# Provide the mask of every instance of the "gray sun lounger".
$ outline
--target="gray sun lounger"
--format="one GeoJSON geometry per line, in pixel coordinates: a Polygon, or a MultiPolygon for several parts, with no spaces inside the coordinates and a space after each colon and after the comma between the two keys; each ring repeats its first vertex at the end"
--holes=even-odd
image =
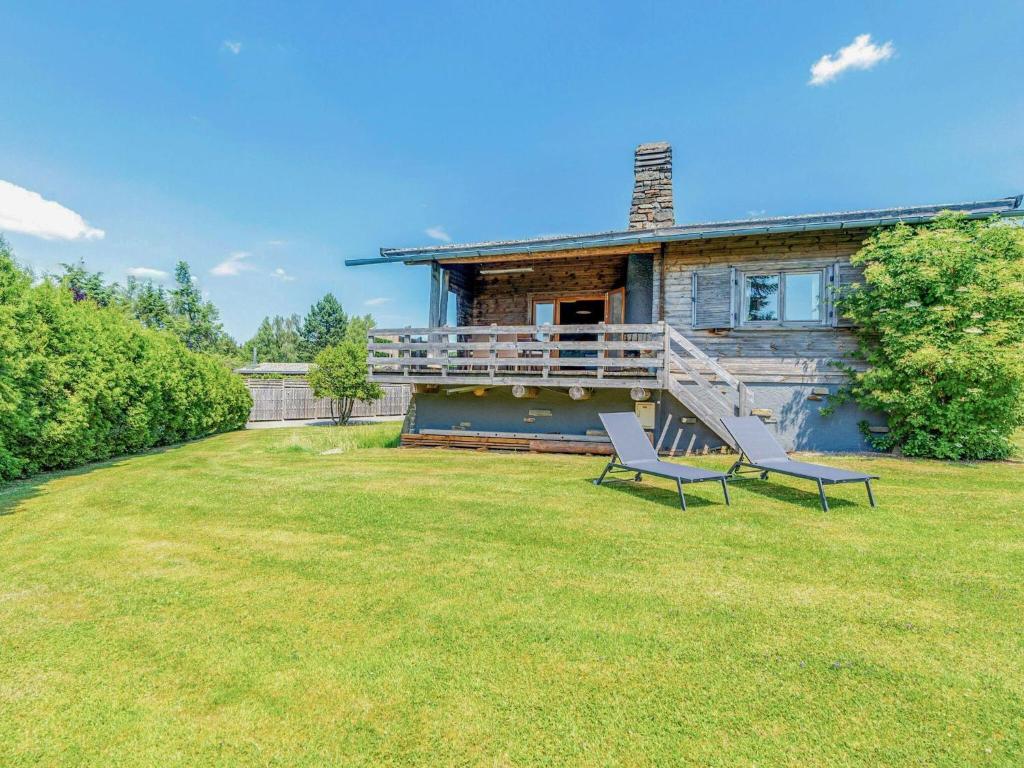
{"type": "Polygon", "coordinates": [[[610,472],[621,471],[635,474],[634,480],[639,481],[644,473],[675,481],[682,509],[686,511],[686,502],[682,486],[686,483],[717,481],[721,483],[726,504],[730,504],[726,474],[659,460],[656,452],[633,412],[598,414],[612,443],[615,453],[598,479],[593,482],[599,486],[610,472]]]}
{"type": "Polygon", "coordinates": [[[826,513],[829,509],[824,490],[824,485],[855,482],[865,483],[870,504],[874,507],[875,501],[870,482],[878,477],[818,464],[795,461],[790,458],[758,416],[743,417],[726,417],[721,420],[735,440],[741,456],[729,470],[729,476],[736,476],[742,467],[748,467],[758,472],[762,479],[767,479],[769,473],[773,472],[816,481],[822,508],[826,513]]]}

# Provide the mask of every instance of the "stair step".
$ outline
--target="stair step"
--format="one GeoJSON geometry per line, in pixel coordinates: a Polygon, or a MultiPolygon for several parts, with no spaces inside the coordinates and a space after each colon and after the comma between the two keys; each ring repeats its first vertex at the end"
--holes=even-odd
{"type": "Polygon", "coordinates": [[[735,443],[732,437],[724,427],[721,421],[721,416],[732,415],[731,407],[727,412],[721,407],[716,408],[700,399],[696,392],[685,391],[684,387],[671,380],[669,392],[685,407],[701,420],[705,426],[717,435],[731,447],[736,448],[735,443]]]}

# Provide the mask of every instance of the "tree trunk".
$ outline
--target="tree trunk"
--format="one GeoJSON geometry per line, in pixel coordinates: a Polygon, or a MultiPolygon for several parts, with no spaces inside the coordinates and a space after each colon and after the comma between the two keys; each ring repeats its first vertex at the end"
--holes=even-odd
{"type": "Polygon", "coordinates": [[[352,398],[342,398],[336,399],[332,398],[330,401],[331,418],[334,423],[339,426],[347,424],[350,418],[353,409],[354,401],[352,398]]]}
{"type": "Polygon", "coordinates": [[[347,424],[351,416],[354,402],[352,398],[343,398],[340,402],[340,424],[347,424]]]}

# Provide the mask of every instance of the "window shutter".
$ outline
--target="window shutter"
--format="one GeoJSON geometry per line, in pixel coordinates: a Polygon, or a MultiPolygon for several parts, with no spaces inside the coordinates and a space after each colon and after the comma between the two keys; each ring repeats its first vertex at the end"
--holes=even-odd
{"type": "Polygon", "coordinates": [[[692,327],[696,329],[729,328],[734,327],[734,314],[736,305],[735,294],[735,269],[731,268],[716,267],[692,271],[691,295],[692,307],[692,327]]]}
{"type": "Polygon", "coordinates": [[[840,296],[854,284],[863,283],[863,267],[852,265],[849,260],[836,262],[830,269],[831,290],[829,300],[829,310],[832,327],[841,327],[848,328],[855,324],[847,317],[840,314],[835,305],[836,297],[840,296]]]}

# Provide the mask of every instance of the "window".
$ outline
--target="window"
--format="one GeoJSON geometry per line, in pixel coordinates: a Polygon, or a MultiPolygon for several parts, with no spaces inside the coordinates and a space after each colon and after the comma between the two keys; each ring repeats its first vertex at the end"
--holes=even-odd
{"type": "Polygon", "coordinates": [[[820,272],[811,273],[787,273],[783,275],[784,319],[788,321],[800,321],[817,323],[821,321],[821,292],[822,276],[820,272]]]}
{"type": "Polygon", "coordinates": [[[549,301],[534,302],[534,313],[533,324],[538,325],[551,325],[554,321],[554,303],[549,301]]]}
{"type": "Polygon", "coordinates": [[[805,324],[821,324],[823,320],[822,300],[824,277],[824,270],[808,271],[784,271],[752,274],[748,273],[743,276],[742,302],[740,316],[743,325],[771,324],[775,325],[788,323],[805,324]]]}
{"type": "Polygon", "coordinates": [[[779,317],[778,313],[779,275],[769,275],[746,275],[744,282],[744,322],[758,322],[777,321],[779,317]]]}
{"type": "MultiPolygon", "coordinates": [[[[555,316],[555,305],[553,301],[538,301],[533,304],[533,325],[553,325],[555,316]]],[[[550,338],[550,334],[539,332],[535,334],[535,341],[548,341],[550,338]]]]}

